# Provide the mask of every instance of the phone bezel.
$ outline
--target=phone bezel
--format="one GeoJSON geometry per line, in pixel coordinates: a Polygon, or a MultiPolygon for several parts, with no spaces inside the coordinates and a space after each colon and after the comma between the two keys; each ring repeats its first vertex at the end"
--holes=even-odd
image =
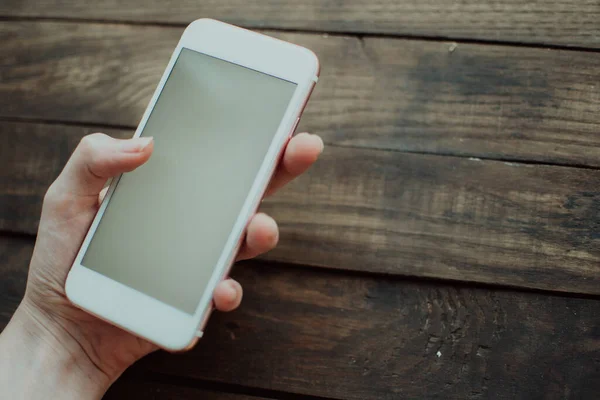
{"type": "Polygon", "coordinates": [[[226,244],[224,250],[204,292],[195,313],[191,315],[111,279],[84,266],[81,262],[111,198],[120,176],[113,180],[76,257],[67,279],[65,288],[67,296],[73,304],[105,320],[170,351],[180,351],[192,346],[199,337],[212,310],[212,295],[217,284],[228,274],[242,239],[247,223],[258,207],[284,147],[297,123],[319,74],[318,58],[308,49],[264,35],[210,19],[200,19],[190,24],[185,30],[175,49],[136,131],[134,137],[140,136],[183,47],[296,83],[297,87],[290,102],[226,244]]]}

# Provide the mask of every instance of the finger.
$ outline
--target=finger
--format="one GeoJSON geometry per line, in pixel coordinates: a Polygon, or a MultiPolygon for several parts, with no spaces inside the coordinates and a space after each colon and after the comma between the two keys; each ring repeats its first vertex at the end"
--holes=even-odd
{"type": "Polygon", "coordinates": [[[126,140],[119,140],[100,133],[96,133],[83,138],[68,161],[55,183],[63,191],[83,196],[98,195],[108,179],[122,173],[131,171],[143,164],[149,159],[153,149],[153,139],[149,137],[134,138],[126,140]]]}
{"type": "Polygon", "coordinates": [[[274,219],[263,213],[257,213],[252,219],[248,225],[246,236],[241,248],[238,253],[237,260],[242,260],[252,258],[269,251],[275,247],[278,241],[279,234],[278,227],[274,219]]]}
{"type": "Polygon", "coordinates": [[[277,190],[307,170],[317,159],[324,149],[324,144],[321,138],[316,135],[305,133],[300,133],[292,138],[287,145],[283,158],[270,184],[266,194],[267,196],[272,194],[277,190]]]}
{"type": "Polygon", "coordinates": [[[214,292],[213,298],[216,310],[217,309],[224,312],[235,310],[240,305],[243,295],[243,290],[240,284],[236,281],[232,279],[226,279],[218,284],[214,292]]]}

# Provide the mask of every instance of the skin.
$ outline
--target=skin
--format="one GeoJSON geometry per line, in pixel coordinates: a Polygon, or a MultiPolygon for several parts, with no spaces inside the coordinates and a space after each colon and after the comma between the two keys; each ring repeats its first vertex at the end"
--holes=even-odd
{"type": "MultiPolygon", "coordinates": [[[[83,138],[57,179],[50,187],[45,195],[37,239],[31,261],[25,296],[8,325],[0,336],[0,398],[99,399],[117,378],[134,362],[157,349],[155,345],[126,332],[76,308],[65,298],[64,285],[69,269],[96,213],[104,193],[102,189],[109,178],[131,171],[145,163],[151,156],[154,145],[153,138],[115,139],[102,134],[93,134],[83,138]]],[[[267,195],[271,194],[308,169],[316,160],[323,149],[323,141],[317,136],[303,133],[297,135],[289,141],[278,169],[270,184],[267,195]]],[[[256,213],[249,223],[244,243],[237,256],[238,260],[251,258],[275,248],[278,240],[278,230],[276,222],[266,214],[256,213]]],[[[232,278],[219,283],[213,295],[215,307],[221,311],[231,311],[239,306],[242,298],[242,286],[232,278]]]]}

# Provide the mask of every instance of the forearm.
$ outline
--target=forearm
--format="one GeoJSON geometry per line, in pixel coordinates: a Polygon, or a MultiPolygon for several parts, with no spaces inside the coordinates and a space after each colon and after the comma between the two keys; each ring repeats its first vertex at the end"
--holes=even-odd
{"type": "Polygon", "coordinates": [[[84,400],[101,398],[111,383],[76,346],[65,345],[65,338],[58,338],[54,332],[44,329],[21,305],[6,328],[0,335],[0,398],[25,399],[80,399],[84,400]]]}

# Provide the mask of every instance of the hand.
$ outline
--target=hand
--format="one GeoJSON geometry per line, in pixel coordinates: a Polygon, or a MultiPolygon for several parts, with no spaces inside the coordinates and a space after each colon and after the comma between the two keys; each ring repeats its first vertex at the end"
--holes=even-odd
{"type": "MultiPolygon", "coordinates": [[[[10,351],[11,341],[24,342],[27,349],[39,349],[39,353],[48,355],[44,362],[52,365],[54,356],[59,369],[66,361],[72,374],[82,371],[82,380],[88,393],[102,394],[125,369],[137,360],[156,349],[154,345],[72,306],[65,296],[64,285],[69,270],[99,206],[103,194],[102,189],[108,179],[121,173],[131,171],[143,164],[150,158],[154,145],[151,138],[138,138],[126,140],[114,139],[102,134],[93,134],[83,138],[59,176],[47,191],[44,201],[37,239],[31,262],[25,296],[10,324],[0,337],[0,350],[10,351]]],[[[316,160],[323,148],[323,141],[317,136],[303,133],[294,137],[287,145],[282,162],[270,184],[267,194],[271,194],[302,173],[316,160]]],[[[278,240],[277,223],[269,216],[259,213],[254,216],[248,226],[245,242],[238,254],[238,259],[252,258],[273,248],[278,240]]],[[[239,306],[242,296],[242,288],[236,281],[229,279],[220,283],[214,293],[214,304],[219,311],[230,311],[239,306]]],[[[67,393],[63,386],[60,391],[67,393]]]]}

